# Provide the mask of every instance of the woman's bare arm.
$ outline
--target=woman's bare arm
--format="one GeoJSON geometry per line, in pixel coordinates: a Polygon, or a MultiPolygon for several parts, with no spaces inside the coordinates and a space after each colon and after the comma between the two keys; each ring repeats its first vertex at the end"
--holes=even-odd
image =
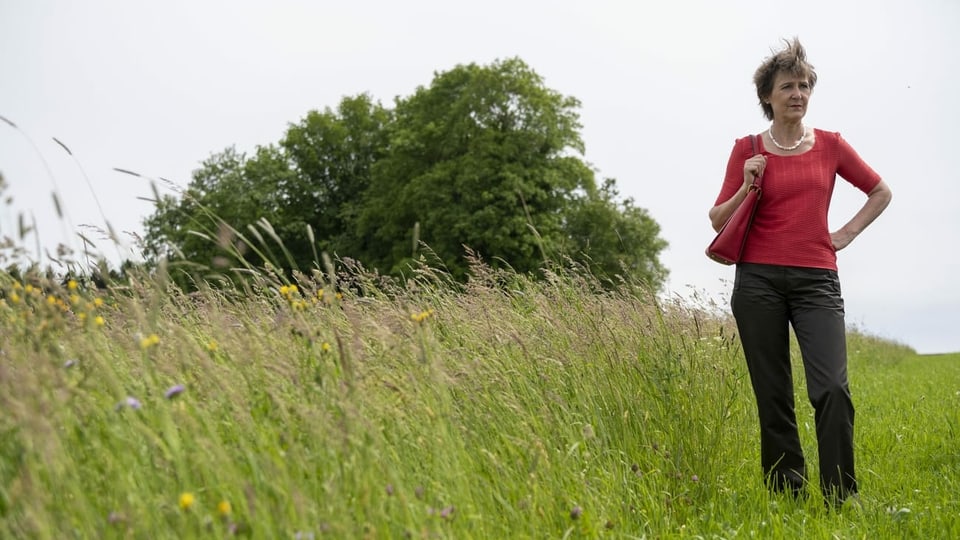
{"type": "Polygon", "coordinates": [[[882,213],[889,204],[892,198],[892,192],[885,182],[881,181],[868,195],[867,201],[848,223],[835,232],[831,233],[831,239],[835,250],[839,251],[847,246],[882,213]]]}

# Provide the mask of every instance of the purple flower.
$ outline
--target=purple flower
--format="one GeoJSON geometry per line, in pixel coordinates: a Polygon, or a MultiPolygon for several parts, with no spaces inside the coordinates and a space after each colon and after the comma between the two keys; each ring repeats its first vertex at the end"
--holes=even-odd
{"type": "Polygon", "coordinates": [[[120,410],[125,406],[135,410],[141,410],[142,406],[141,402],[135,398],[128,395],[125,399],[116,405],[116,410],[120,410]]]}
{"type": "Polygon", "coordinates": [[[453,505],[446,507],[441,510],[440,515],[441,518],[446,519],[452,518],[453,512],[454,514],[455,509],[453,505]]]}
{"type": "Polygon", "coordinates": [[[164,395],[166,399],[171,399],[177,396],[182,393],[186,388],[182,385],[177,384],[171,387],[166,391],[164,395]]]}
{"type": "Polygon", "coordinates": [[[66,361],[63,365],[64,368],[68,369],[76,365],[77,361],[76,359],[71,359],[66,361]]]}
{"type": "Polygon", "coordinates": [[[691,480],[694,482],[699,482],[699,478],[698,475],[692,475],[691,480]]]}
{"type": "Polygon", "coordinates": [[[571,519],[576,520],[582,515],[582,509],[581,507],[577,505],[572,508],[570,514],[571,519]]]}

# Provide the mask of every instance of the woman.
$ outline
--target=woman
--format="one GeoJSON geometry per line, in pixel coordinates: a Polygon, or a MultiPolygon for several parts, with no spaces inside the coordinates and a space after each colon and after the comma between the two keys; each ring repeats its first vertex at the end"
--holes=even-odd
{"type": "Polygon", "coordinates": [[[838,505],[857,492],[853,446],[854,409],[848,387],[844,305],[837,273],[836,252],[848,246],[886,208],[892,197],[890,189],[839,134],[806,127],[803,122],[817,75],[797,38],[762,63],[754,75],[757,95],[770,127],[759,137],[757,155],[753,155],[750,136],[737,141],[729,159],[723,185],[709,218],[717,231],[746,196],[749,186],[762,174],[763,193],[736,273],[732,305],[758,407],[761,437],[761,464],[770,489],[801,495],[807,477],[796,421],[790,354],[789,326],[793,327],[801,351],[809,398],[814,408],[820,468],[820,487],[828,503],[838,505]],[[828,227],[828,210],[837,174],[868,195],[865,204],[846,224],[831,233],[828,227]]]}

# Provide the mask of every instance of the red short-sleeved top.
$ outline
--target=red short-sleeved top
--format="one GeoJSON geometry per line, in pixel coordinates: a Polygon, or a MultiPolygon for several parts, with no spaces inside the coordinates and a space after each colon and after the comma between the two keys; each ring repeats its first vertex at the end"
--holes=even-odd
{"type": "MultiPolygon", "coordinates": [[[[762,194],[742,257],[743,262],[832,269],[837,270],[836,253],[833,247],[828,226],[828,213],[837,174],[867,194],[879,184],[881,177],[865,163],[849,144],[837,133],[815,129],[815,142],[810,150],[798,155],[782,156],[766,152],[761,138],[759,150],[766,156],[767,161],[762,182],[762,194]]],[[[749,136],[736,141],[729,160],[723,185],[715,204],[724,202],[734,195],[743,183],[743,167],[745,160],[753,154],[749,136]]]]}

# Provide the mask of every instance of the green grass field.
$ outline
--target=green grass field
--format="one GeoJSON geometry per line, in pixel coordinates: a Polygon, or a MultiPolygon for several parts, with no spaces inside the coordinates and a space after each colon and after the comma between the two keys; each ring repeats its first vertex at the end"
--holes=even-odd
{"type": "MultiPolygon", "coordinates": [[[[849,338],[851,384],[857,410],[856,441],[862,507],[826,511],[815,484],[803,502],[767,494],[760,477],[754,402],[732,322],[712,307],[659,302],[638,291],[605,292],[575,272],[559,272],[540,282],[477,265],[469,284],[457,291],[441,273],[422,268],[402,287],[355,269],[284,282],[259,275],[248,286],[183,294],[161,279],[134,279],[131,286],[98,291],[79,286],[17,281],[0,274],[0,538],[592,538],[960,538],[960,355],[924,357],[903,346],[851,331],[849,338]]],[[[816,463],[813,415],[796,369],[801,434],[815,479],[816,463]]]]}

